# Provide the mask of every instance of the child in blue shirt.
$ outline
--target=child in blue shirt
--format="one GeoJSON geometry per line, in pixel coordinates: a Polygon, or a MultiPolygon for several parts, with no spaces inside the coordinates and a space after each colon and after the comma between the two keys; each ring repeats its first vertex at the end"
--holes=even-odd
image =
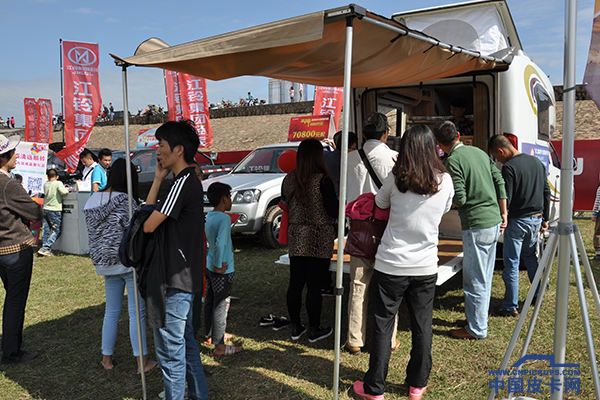
{"type": "Polygon", "coordinates": [[[227,313],[229,308],[229,299],[234,278],[234,266],[233,249],[231,237],[231,217],[224,212],[231,210],[231,186],[220,182],[215,182],[208,187],[207,194],[208,199],[214,209],[206,215],[205,232],[208,244],[206,279],[206,291],[204,311],[205,323],[205,332],[215,346],[212,356],[217,357],[232,355],[241,351],[241,347],[224,345],[227,313]]]}

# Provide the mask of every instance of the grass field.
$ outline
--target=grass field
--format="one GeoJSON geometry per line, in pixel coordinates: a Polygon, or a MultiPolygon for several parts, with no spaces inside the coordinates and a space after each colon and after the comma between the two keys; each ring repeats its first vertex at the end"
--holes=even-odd
{"type": "MultiPolygon", "coordinates": [[[[51,258],[36,257],[25,322],[25,350],[41,352],[41,356],[28,364],[0,369],[0,399],[142,399],[142,388],[129,342],[126,302],[121,317],[115,354],[116,368],[106,373],[100,365],[101,328],[104,309],[103,279],[97,276],[89,258],[70,255],[58,255],[51,258]]],[[[332,399],[333,361],[333,336],[310,346],[305,335],[298,343],[292,342],[287,329],[276,332],[258,325],[259,318],[268,314],[287,315],[285,302],[288,274],[287,268],[273,263],[286,251],[264,249],[253,239],[235,240],[236,272],[233,295],[240,299],[232,301],[227,330],[235,335],[233,342],[244,347],[243,353],[217,361],[209,357],[211,348],[202,344],[203,337],[198,336],[204,367],[213,374],[207,379],[212,399],[332,399]]],[[[489,370],[499,368],[517,321],[493,315],[500,308],[504,290],[500,269],[494,275],[488,338],[480,341],[462,341],[451,338],[447,333],[456,319],[464,317],[464,304],[460,274],[438,289],[434,308],[433,367],[425,399],[484,399],[488,396],[489,370]]],[[[571,272],[567,358],[567,363],[580,363],[580,393],[566,392],[565,399],[590,399],[594,397],[592,380],[574,279],[571,272]]],[[[386,399],[405,399],[408,391],[404,381],[411,339],[406,308],[401,306],[398,333],[401,346],[391,355],[386,399]]],[[[553,353],[555,280],[556,272],[554,268],[528,354],[549,354],[553,353]]],[[[352,382],[363,378],[369,362],[368,345],[359,357],[341,353],[339,399],[350,399],[352,382]]],[[[161,373],[155,369],[147,375],[147,397],[154,400],[163,388],[161,373]]],[[[600,337],[600,321],[589,290],[585,291],[595,344],[600,337]]],[[[334,325],[335,299],[331,297],[323,299],[323,325],[334,325]]],[[[575,220],[583,233],[589,257],[593,255],[591,241],[593,226],[589,220],[575,220]]],[[[540,392],[529,396],[539,399],[550,399],[550,377],[544,376],[540,392]]],[[[342,319],[342,344],[346,336],[348,279],[346,275],[342,319]]],[[[521,271],[521,301],[525,299],[529,286],[525,271],[521,271]]],[[[548,368],[548,361],[533,361],[524,368],[548,368]]],[[[525,328],[510,364],[519,359],[525,328]]],[[[592,261],[596,283],[600,280],[600,262],[592,261]]],[[[154,354],[152,332],[147,332],[150,355],[154,354]]],[[[507,398],[507,389],[501,389],[497,398],[507,398]]],[[[3,303],[4,293],[0,288],[0,307],[3,303]]]]}

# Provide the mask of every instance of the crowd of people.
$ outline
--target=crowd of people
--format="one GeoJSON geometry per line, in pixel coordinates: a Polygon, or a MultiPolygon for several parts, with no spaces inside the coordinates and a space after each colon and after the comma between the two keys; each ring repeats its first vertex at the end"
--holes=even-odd
{"type": "MultiPolygon", "coordinates": [[[[531,281],[538,267],[536,248],[539,233],[547,229],[550,193],[544,165],[536,158],[519,152],[505,136],[490,137],[489,151],[503,166],[501,173],[493,160],[479,148],[462,144],[456,124],[447,120],[431,131],[426,125],[414,125],[403,134],[398,153],[387,146],[389,127],[385,114],[373,113],[366,118],[362,133],[366,140],[360,147],[355,133],[349,135],[347,204],[367,199],[372,210],[388,210],[389,218],[374,260],[351,256],[347,338],[342,349],[355,356],[366,346],[368,310],[375,316],[371,338],[369,367],[362,381],[356,381],[352,389],[360,399],[383,400],[390,356],[399,345],[396,336],[400,303],[406,301],[412,338],[412,348],[406,370],[409,400],[420,400],[426,391],[432,366],[433,306],[437,278],[439,225],[443,215],[455,206],[462,225],[465,319],[458,320],[450,335],[458,339],[482,339],[486,337],[497,239],[504,232],[505,294],[501,316],[518,317],[518,263],[522,255],[531,281]],[[440,159],[436,145],[446,154],[440,159]]],[[[131,346],[140,370],[162,369],[166,399],[208,399],[209,391],[196,340],[203,306],[206,343],[214,346],[213,357],[231,356],[242,352],[242,347],[227,345],[226,323],[235,271],[231,230],[231,186],[216,182],[205,193],[214,210],[205,215],[197,202],[204,194],[194,157],[199,141],[194,127],[186,121],[168,122],[156,130],[158,144],[155,177],[144,207],[133,218],[129,237],[135,253],[141,261],[139,277],[142,344],[138,342],[132,267],[124,266],[118,247],[129,225],[126,160],[118,159],[111,165],[111,150],[101,149],[98,163],[87,150],[79,156],[85,167],[82,180],[90,182],[90,197],[84,207],[92,262],[105,284],[106,306],[102,331],[102,368],[114,369],[113,354],[124,292],[127,287],[131,346]],[[157,361],[149,359],[145,336],[146,326],[153,329],[157,361]],[[165,201],[158,202],[159,190],[169,172],[175,176],[165,201]]],[[[320,321],[324,282],[331,282],[329,267],[337,231],[339,184],[340,132],[333,138],[337,151],[325,153],[320,142],[310,138],[299,144],[295,168],[283,180],[281,194],[289,215],[288,234],[290,269],[286,300],[289,317],[273,329],[290,326],[292,340],[297,341],[306,333],[311,344],[328,337],[334,330],[320,321]],[[307,325],[301,320],[302,294],[306,286],[307,325]]],[[[0,200],[0,223],[7,234],[0,237],[0,272],[6,291],[2,344],[2,364],[24,363],[38,357],[21,349],[25,305],[31,276],[33,238],[25,223],[44,220],[42,255],[50,256],[52,243],[60,233],[61,197],[69,191],[57,180],[56,171],[49,168],[44,210],[28,196],[9,171],[15,167],[15,149],[21,137],[0,135],[0,190],[8,195],[0,200]]],[[[132,197],[137,198],[137,172],[131,164],[132,197]]]]}
{"type": "Polygon", "coordinates": [[[7,117],[5,121],[1,116],[0,118],[0,128],[15,128],[15,121],[14,117],[7,117]]]}

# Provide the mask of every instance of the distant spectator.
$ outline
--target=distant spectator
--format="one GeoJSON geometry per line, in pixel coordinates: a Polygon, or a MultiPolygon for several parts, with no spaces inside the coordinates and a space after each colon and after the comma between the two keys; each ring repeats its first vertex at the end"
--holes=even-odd
{"type": "Polygon", "coordinates": [[[107,181],[107,172],[111,164],[112,157],[112,153],[110,149],[102,148],[98,154],[98,158],[99,162],[93,170],[91,179],[92,185],[92,193],[100,191],[105,189],[107,181]]]}
{"type": "Polygon", "coordinates": [[[114,118],[114,108],[112,104],[113,103],[109,103],[109,116],[110,120],[113,120],[114,118]]]}
{"type": "Polygon", "coordinates": [[[12,128],[15,128],[15,121],[14,117],[11,117],[11,122],[12,128]]]}
{"type": "Polygon", "coordinates": [[[44,185],[44,211],[42,247],[37,253],[44,256],[52,256],[52,246],[60,236],[62,224],[62,196],[69,194],[68,190],[58,178],[57,169],[51,168],[46,173],[48,180],[44,185]]]}
{"type": "Polygon", "coordinates": [[[290,86],[289,90],[290,102],[294,102],[294,90],[293,86],[290,86]]]}
{"type": "Polygon", "coordinates": [[[303,101],[303,84],[301,83],[300,82],[298,90],[299,92],[299,101],[303,101]]]}

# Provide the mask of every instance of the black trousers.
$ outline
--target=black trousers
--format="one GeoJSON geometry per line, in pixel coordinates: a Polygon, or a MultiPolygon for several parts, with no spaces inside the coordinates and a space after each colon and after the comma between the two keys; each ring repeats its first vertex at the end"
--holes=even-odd
{"type": "Polygon", "coordinates": [[[309,326],[316,327],[320,325],[322,301],[321,288],[326,276],[329,272],[330,259],[294,256],[290,258],[290,277],[287,295],[287,306],[291,322],[295,324],[301,324],[300,314],[302,303],[302,293],[305,285],[307,286],[306,305],[306,309],[309,319],[309,326]]]}
{"type": "Polygon", "coordinates": [[[2,357],[1,362],[4,364],[14,363],[19,361],[22,355],[21,349],[23,338],[22,336],[23,330],[25,310],[31,281],[33,260],[33,249],[30,247],[19,252],[6,255],[0,255],[0,275],[6,292],[3,313],[2,336],[2,357]]]}
{"type": "Polygon", "coordinates": [[[370,301],[375,317],[375,323],[373,328],[369,369],[364,378],[364,392],[373,395],[380,395],[384,393],[391,351],[390,343],[396,314],[404,297],[406,301],[410,318],[410,326],[412,333],[412,347],[410,360],[406,369],[406,382],[412,387],[423,387],[427,385],[432,363],[431,351],[432,337],[432,322],[433,304],[437,274],[426,276],[397,276],[385,274],[375,270],[370,284],[370,301]]]}

